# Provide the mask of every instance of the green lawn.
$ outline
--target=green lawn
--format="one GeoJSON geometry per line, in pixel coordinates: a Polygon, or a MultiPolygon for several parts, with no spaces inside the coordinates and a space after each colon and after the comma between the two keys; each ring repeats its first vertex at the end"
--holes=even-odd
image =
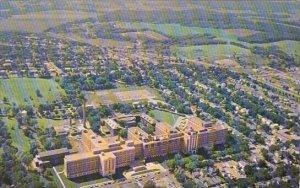
{"type": "Polygon", "coordinates": [[[56,127],[61,127],[59,126],[63,125],[63,120],[56,120],[41,118],[39,118],[37,119],[38,125],[41,128],[53,127],[51,126],[56,127]]]}
{"type": "Polygon", "coordinates": [[[204,57],[210,60],[213,60],[220,59],[228,57],[232,57],[234,53],[241,54],[245,54],[250,55],[251,51],[250,50],[239,47],[232,45],[218,44],[220,45],[207,45],[195,46],[183,47],[173,46],[172,51],[177,54],[181,57],[184,57],[190,59],[195,59],[200,58],[198,57],[205,58],[204,57]]]}
{"type": "Polygon", "coordinates": [[[161,122],[166,122],[170,124],[170,125],[174,125],[179,116],[171,113],[169,112],[162,111],[158,110],[152,110],[148,113],[151,115],[152,114],[156,120],[160,121],[161,122]]]}
{"type": "Polygon", "coordinates": [[[30,139],[24,135],[23,131],[20,129],[18,127],[17,123],[15,119],[8,119],[7,122],[8,130],[11,136],[13,141],[13,145],[15,145],[18,149],[19,151],[24,152],[28,152],[30,149],[30,139]]]}
{"type": "Polygon", "coordinates": [[[8,79],[0,79],[0,98],[2,101],[4,97],[7,97],[10,103],[16,103],[17,105],[21,105],[32,104],[36,106],[42,103],[52,102],[53,101],[61,98],[62,95],[65,95],[65,92],[55,81],[51,80],[35,78],[12,78],[8,79]],[[36,91],[39,90],[42,96],[43,97],[38,97],[36,91]]]}
{"type": "MultiPolygon", "coordinates": [[[[64,174],[57,170],[59,174],[59,175],[67,188],[75,188],[90,185],[102,183],[109,180],[108,178],[104,178],[99,175],[95,174],[96,175],[91,175],[84,177],[72,179],[68,179],[64,174]]],[[[56,176],[53,170],[52,173],[56,176]]],[[[59,181],[58,178],[57,181],[59,181]]]]}

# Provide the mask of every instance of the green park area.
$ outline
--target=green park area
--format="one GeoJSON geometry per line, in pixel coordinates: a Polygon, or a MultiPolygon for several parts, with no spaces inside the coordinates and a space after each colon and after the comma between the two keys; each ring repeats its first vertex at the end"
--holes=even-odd
{"type": "Polygon", "coordinates": [[[14,103],[19,106],[20,105],[33,105],[38,106],[39,104],[43,104],[50,103],[56,100],[60,100],[63,95],[64,97],[65,92],[55,81],[46,79],[32,78],[13,78],[9,79],[0,79],[0,99],[4,101],[5,99],[7,103],[14,103]]]}
{"type": "MultiPolygon", "coordinates": [[[[18,126],[16,119],[10,119],[6,118],[7,125],[8,127],[8,132],[10,133],[13,144],[15,146],[18,148],[18,151],[23,152],[29,152],[31,139],[24,135],[24,132],[18,126]]],[[[43,129],[47,127],[52,127],[50,126],[58,127],[62,125],[62,121],[60,120],[51,120],[43,118],[42,119],[38,118],[37,121],[37,126],[43,129]]]]}

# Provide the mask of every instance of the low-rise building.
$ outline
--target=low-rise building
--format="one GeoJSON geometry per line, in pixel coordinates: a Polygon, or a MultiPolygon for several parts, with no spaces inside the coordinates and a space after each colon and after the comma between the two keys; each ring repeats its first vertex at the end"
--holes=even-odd
{"type": "Polygon", "coordinates": [[[111,119],[107,119],[103,120],[103,125],[106,126],[106,127],[109,131],[112,136],[117,135],[118,133],[118,131],[120,128],[119,124],[115,121],[111,119]]]}
{"type": "Polygon", "coordinates": [[[142,113],[140,117],[141,119],[141,123],[146,126],[155,126],[156,122],[156,120],[144,113],[143,114],[142,113]]]}
{"type": "Polygon", "coordinates": [[[216,163],[215,166],[220,172],[221,173],[223,177],[228,178],[232,180],[245,179],[246,177],[244,170],[243,170],[246,163],[244,162],[240,162],[232,161],[231,159],[231,161],[216,163]]]}
{"type": "Polygon", "coordinates": [[[78,152],[75,150],[70,150],[66,148],[60,148],[62,149],[58,149],[42,152],[38,153],[34,160],[35,162],[35,166],[38,168],[44,168],[58,165],[63,164],[65,156],[69,155],[70,154],[78,152]]]}

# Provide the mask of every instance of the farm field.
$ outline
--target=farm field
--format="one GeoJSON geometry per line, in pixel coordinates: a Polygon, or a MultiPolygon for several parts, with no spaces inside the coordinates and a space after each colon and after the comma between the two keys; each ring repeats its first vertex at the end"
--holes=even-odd
{"type": "Polygon", "coordinates": [[[146,100],[153,99],[160,99],[158,93],[154,90],[147,87],[129,87],[127,88],[121,88],[117,89],[107,90],[92,92],[86,92],[87,104],[90,105],[96,106],[100,104],[105,105],[109,105],[111,104],[124,102],[127,103],[146,100]]]}
{"type": "Polygon", "coordinates": [[[0,79],[0,98],[2,101],[5,96],[10,103],[16,103],[16,105],[30,105],[32,104],[36,106],[49,102],[49,103],[55,100],[60,100],[61,96],[65,96],[65,92],[55,81],[51,80],[42,79],[34,78],[13,78],[9,79],[0,79]],[[37,90],[39,90],[41,95],[39,98],[37,95],[37,90]]]}
{"type": "Polygon", "coordinates": [[[200,57],[205,58],[209,60],[216,60],[231,57],[236,53],[237,54],[251,55],[251,51],[243,48],[228,44],[224,45],[225,44],[219,44],[217,45],[207,45],[193,46],[183,47],[173,46],[172,48],[172,52],[177,54],[181,57],[184,57],[190,59],[196,59],[200,57]]]}
{"type": "Polygon", "coordinates": [[[151,110],[149,113],[150,115],[154,117],[154,119],[155,119],[161,122],[166,122],[173,126],[178,118],[179,116],[175,114],[173,114],[169,112],[158,110],[151,110]]]}
{"type": "Polygon", "coordinates": [[[247,35],[249,35],[257,32],[255,31],[245,29],[241,30],[228,30],[209,28],[195,27],[191,27],[185,26],[178,24],[158,24],[142,22],[135,22],[129,23],[123,22],[119,22],[116,26],[123,27],[129,29],[135,29],[140,30],[147,29],[161,33],[167,36],[173,37],[177,37],[188,36],[199,34],[202,35],[206,33],[210,33],[218,38],[224,39],[227,40],[237,40],[237,34],[235,33],[243,33],[247,35]]]}

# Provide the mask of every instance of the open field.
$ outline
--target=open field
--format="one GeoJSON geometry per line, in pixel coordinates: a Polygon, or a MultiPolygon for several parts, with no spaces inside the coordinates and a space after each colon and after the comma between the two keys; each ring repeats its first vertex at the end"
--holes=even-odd
{"type": "Polygon", "coordinates": [[[83,19],[96,16],[96,14],[92,14],[88,12],[63,11],[62,11],[42,11],[44,12],[39,12],[31,13],[20,15],[13,15],[13,16],[6,19],[0,20],[0,31],[18,31],[31,32],[38,33],[48,29],[48,28],[57,26],[65,23],[74,21],[78,19],[83,19]]]}
{"type": "Polygon", "coordinates": [[[2,101],[5,96],[10,103],[16,103],[17,105],[21,105],[32,104],[36,106],[49,102],[53,102],[55,100],[60,100],[62,95],[66,95],[65,92],[55,81],[51,80],[42,79],[34,78],[13,78],[9,79],[0,79],[0,98],[2,101]],[[37,90],[39,90],[41,95],[39,98],[37,95],[37,90]]]}
{"type": "Polygon", "coordinates": [[[147,38],[159,41],[165,40],[169,39],[167,37],[161,34],[157,33],[153,31],[143,31],[139,32],[128,32],[120,34],[123,36],[129,37],[133,39],[147,39],[147,38]]]}
{"type": "Polygon", "coordinates": [[[150,88],[146,87],[131,87],[127,88],[121,88],[117,89],[107,90],[92,92],[86,92],[86,97],[88,101],[87,104],[93,105],[100,105],[98,104],[107,105],[117,103],[128,103],[132,102],[141,101],[152,99],[160,99],[159,94],[158,96],[157,92],[150,88]]]}
{"type": "Polygon", "coordinates": [[[250,50],[239,47],[232,45],[227,44],[229,45],[217,44],[219,45],[205,45],[195,46],[183,47],[173,46],[172,51],[172,52],[177,54],[181,57],[184,57],[188,59],[206,58],[209,60],[215,60],[222,59],[230,57],[232,57],[235,53],[238,54],[250,55],[251,51],[250,50]]]}
{"type": "Polygon", "coordinates": [[[111,39],[105,39],[101,38],[93,39],[88,39],[81,37],[79,33],[68,33],[70,34],[64,33],[58,33],[60,34],[49,32],[48,35],[55,38],[67,40],[73,41],[80,42],[96,46],[102,46],[119,47],[121,46],[126,47],[132,47],[133,45],[133,43],[126,41],[118,41],[111,39]]]}
{"type": "Polygon", "coordinates": [[[256,31],[248,30],[249,29],[238,30],[234,30],[234,29],[230,30],[216,29],[212,28],[192,27],[185,26],[178,24],[159,24],[140,22],[127,23],[125,22],[122,23],[118,21],[117,26],[129,29],[135,29],[140,30],[147,29],[161,33],[165,34],[167,36],[174,37],[178,37],[195,35],[197,34],[202,35],[206,33],[209,33],[216,36],[218,38],[228,40],[236,40],[237,38],[236,32],[237,33],[241,33],[241,31],[246,34],[249,35],[255,33],[256,33],[256,31]]]}
{"type": "Polygon", "coordinates": [[[161,122],[166,122],[170,124],[170,125],[174,125],[179,116],[175,114],[173,114],[169,112],[158,110],[152,110],[148,113],[153,115],[155,119],[161,122]]]}

